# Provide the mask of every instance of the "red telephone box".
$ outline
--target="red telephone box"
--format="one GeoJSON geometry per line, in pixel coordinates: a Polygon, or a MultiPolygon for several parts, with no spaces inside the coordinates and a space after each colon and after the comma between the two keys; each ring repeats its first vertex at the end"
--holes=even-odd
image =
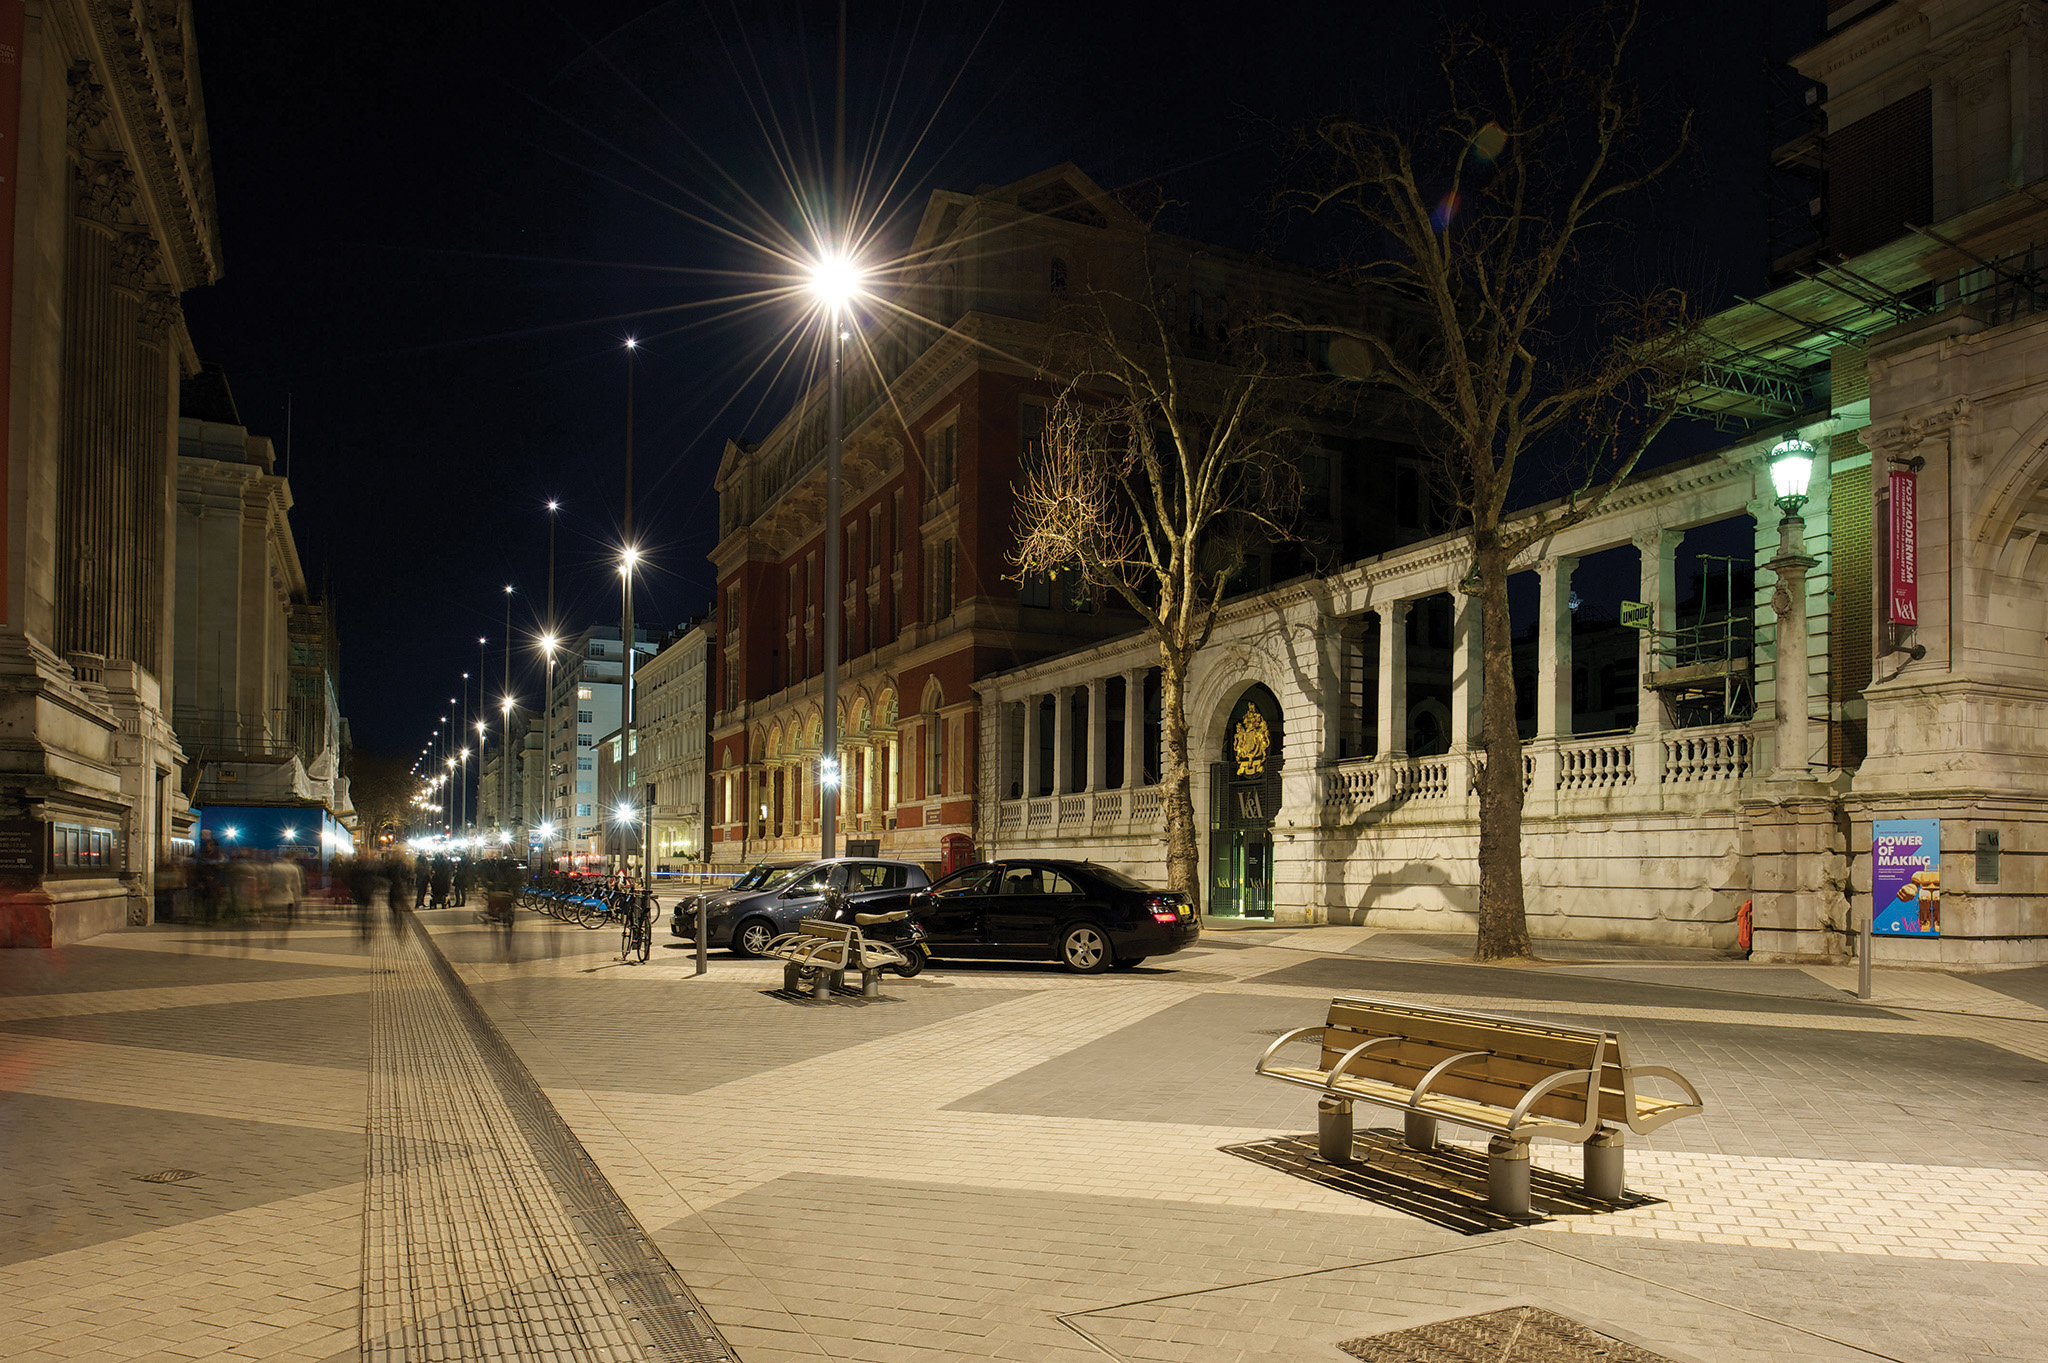
{"type": "Polygon", "coordinates": [[[948,875],[973,863],[976,859],[972,839],[968,835],[955,833],[944,836],[941,841],[942,863],[942,875],[948,875]]]}

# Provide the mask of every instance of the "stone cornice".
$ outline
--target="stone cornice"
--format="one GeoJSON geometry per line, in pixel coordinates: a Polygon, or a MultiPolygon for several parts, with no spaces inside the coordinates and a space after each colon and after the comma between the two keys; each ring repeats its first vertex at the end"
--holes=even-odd
{"type": "Polygon", "coordinates": [[[220,241],[203,106],[192,51],[190,0],[98,0],[83,7],[103,60],[97,73],[123,123],[141,182],[153,206],[151,221],[167,244],[166,263],[174,288],[180,292],[215,281],[220,275],[220,241]]]}

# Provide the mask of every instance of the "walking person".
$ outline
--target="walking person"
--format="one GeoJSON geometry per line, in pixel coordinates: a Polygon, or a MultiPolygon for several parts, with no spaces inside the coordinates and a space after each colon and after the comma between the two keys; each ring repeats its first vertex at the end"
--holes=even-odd
{"type": "Polygon", "coordinates": [[[414,866],[414,875],[416,890],[414,906],[415,911],[426,908],[430,884],[430,863],[426,855],[422,853],[416,856],[414,866]]]}
{"type": "Polygon", "coordinates": [[[436,855],[432,864],[430,889],[431,907],[435,909],[447,908],[452,882],[452,874],[449,860],[444,856],[436,855]]]}
{"type": "Polygon", "coordinates": [[[457,858],[453,872],[454,908],[466,907],[468,892],[474,877],[474,862],[469,856],[465,855],[457,858]]]}

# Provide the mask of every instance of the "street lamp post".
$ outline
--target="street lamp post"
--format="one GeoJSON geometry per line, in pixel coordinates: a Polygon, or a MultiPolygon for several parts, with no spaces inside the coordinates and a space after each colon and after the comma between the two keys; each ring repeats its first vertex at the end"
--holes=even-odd
{"type": "Polygon", "coordinates": [[[505,588],[505,631],[503,645],[503,693],[501,701],[503,716],[503,742],[500,755],[502,800],[501,815],[503,827],[508,831],[514,827],[512,812],[512,714],[513,702],[510,684],[511,638],[511,612],[514,587],[508,584],[505,588]]]}
{"type": "MultiPolygon", "coordinates": [[[[634,751],[635,713],[633,679],[636,654],[634,635],[632,575],[638,552],[634,542],[633,501],[634,366],[638,340],[629,337],[624,343],[627,359],[626,421],[622,575],[622,624],[621,723],[620,784],[622,798],[638,806],[638,797],[634,751]]],[[[626,846],[622,837],[619,869],[626,868],[626,846]]]]}
{"type": "Polygon", "coordinates": [[[825,309],[828,334],[828,429],[824,539],[823,732],[819,762],[820,808],[820,856],[830,858],[837,854],[837,820],[840,785],[839,762],[838,672],[842,619],[843,571],[840,515],[843,445],[843,357],[847,307],[860,288],[860,275],[849,258],[828,252],[812,269],[812,291],[825,309]]]}

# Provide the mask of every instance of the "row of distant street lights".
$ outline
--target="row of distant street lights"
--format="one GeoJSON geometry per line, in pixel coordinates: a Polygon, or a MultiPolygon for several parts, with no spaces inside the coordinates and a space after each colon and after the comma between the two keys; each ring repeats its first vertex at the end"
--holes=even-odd
{"type": "MultiPolygon", "coordinates": [[[[823,314],[828,331],[829,404],[823,600],[837,601],[842,590],[840,506],[843,429],[844,350],[853,303],[865,293],[865,272],[850,254],[825,250],[810,267],[806,291],[823,314]]],[[[649,866],[648,810],[638,794],[633,679],[636,657],[633,611],[634,575],[644,555],[635,541],[633,518],[633,438],[634,364],[640,342],[629,336],[623,343],[627,375],[625,494],[622,542],[618,558],[621,592],[621,768],[626,788],[610,815],[614,824],[635,829],[643,868],[649,866]]],[[[511,832],[465,835],[466,770],[471,751],[464,734],[458,747],[457,732],[466,721],[466,695],[437,720],[410,773],[422,784],[412,803],[425,823],[439,824],[440,830],[411,840],[417,850],[478,849],[511,844],[511,832]],[[450,798],[457,802],[456,818],[447,818],[450,798]]],[[[828,665],[823,678],[823,741],[818,774],[821,810],[821,856],[836,855],[839,792],[837,668],[828,665]]],[[[545,621],[537,642],[545,662],[544,704],[552,702],[556,661],[562,643],[555,610],[556,539],[560,502],[549,498],[548,597],[545,621]]],[[[510,683],[512,586],[506,585],[504,688],[500,703],[504,723],[503,752],[511,751],[511,715],[516,706],[510,683]]],[[[824,611],[824,657],[838,658],[841,623],[837,610],[824,611]]],[[[542,847],[550,846],[559,830],[551,820],[536,824],[532,833],[542,847]]],[[[510,810],[511,763],[500,763],[504,787],[501,812],[510,810]]],[[[478,712],[481,713],[486,638],[479,637],[478,712]]],[[[481,717],[475,723],[478,766],[489,730],[481,717]]]]}

